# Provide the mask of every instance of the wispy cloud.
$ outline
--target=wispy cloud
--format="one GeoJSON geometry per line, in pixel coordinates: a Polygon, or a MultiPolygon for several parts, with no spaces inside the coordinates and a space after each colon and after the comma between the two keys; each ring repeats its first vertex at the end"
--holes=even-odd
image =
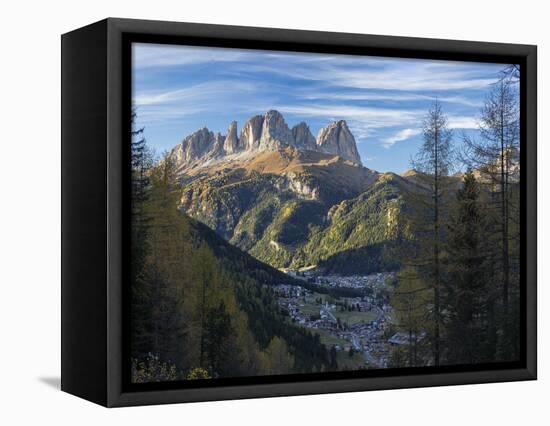
{"type": "Polygon", "coordinates": [[[216,49],[210,48],[206,49],[201,47],[186,46],[183,54],[181,46],[176,46],[142,43],[133,44],[133,66],[138,69],[180,66],[185,66],[208,63],[231,62],[239,61],[248,57],[247,52],[235,49],[216,49]]]}
{"type": "Polygon", "coordinates": [[[356,63],[354,67],[344,66],[336,61],[332,62],[317,64],[313,67],[296,67],[291,62],[276,67],[265,64],[248,65],[240,69],[244,73],[269,73],[295,79],[324,82],[329,86],[359,89],[368,89],[402,91],[448,91],[484,88],[498,80],[496,68],[493,76],[487,76],[487,71],[481,73],[477,70],[460,63],[435,63],[431,61],[421,62],[387,60],[375,68],[371,66],[358,67],[356,63]]]}
{"type": "Polygon", "coordinates": [[[388,69],[379,71],[343,70],[335,67],[326,71],[326,77],[340,86],[364,89],[380,89],[402,91],[419,91],[423,90],[440,91],[475,89],[486,87],[497,80],[495,78],[483,78],[473,77],[469,72],[450,70],[446,67],[438,67],[427,65],[422,65],[409,71],[405,70],[388,69]]]}
{"type": "Polygon", "coordinates": [[[284,113],[289,113],[301,116],[310,117],[327,117],[333,120],[345,119],[348,120],[353,120],[365,123],[367,128],[376,128],[394,126],[409,122],[414,122],[420,119],[425,112],[422,110],[412,110],[354,106],[343,104],[338,105],[322,104],[310,104],[306,105],[279,105],[274,108],[284,113]]]}
{"type": "Polygon", "coordinates": [[[450,115],[448,118],[448,126],[453,129],[479,129],[479,123],[478,119],[472,116],[458,116],[450,115]]]}
{"type": "Polygon", "coordinates": [[[245,93],[255,93],[258,89],[258,85],[252,82],[231,81],[217,80],[215,81],[207,82],[171,90],[165,90],[143,91],[134,97],[134,103],[139,106],[170,104],[178,103],[184,105],[186,103],[200,101],[208,102],[213,104],[228,97],[237,98],[245,93]]]}
{"type": "MultiPolygon", "coordinates": [[[[138,69],[196,65],[211,63],[237,62],[241,64],[257,62],[259,51],[251,49],[234,49],[193,46],[184,46],[185,51],[182,55],[182,46],[150,43],[135,43],[132,51],[134,67],[138,69]]],[[[338,55],[329,55],[307,54],[287,52],[261,51],[264,63],[276,64],[282,61],[305,65],[338,61],[338,55]]]]}
{"type": "MultiPolygon", "coordinates": [[[[397,143],[418,135],[422,133],[422,130],[419,128],[406,128],[398,131],[382,140],[382,146],[387,149],[391,148],[391,147],[397,143]]],[[[478,129],[478,123],[476,119],[472,117],[450,116],[448,119],[448,124],[449,128],[454,129],[478,129]]]]}
{"type": "Polygon", "coordinates": [[[397,132],[391,136],[384,139],[383,138],[382,145],[385,148],[391,148],[395,143],[403,141],[408,139],[421,133],[420,129],[411,128],[407,128],[397,132]]]}
{"type": "Polygon", "coordinates": [[[382,93],[371,91],[360,91],[346,92],[326,90],[322,92],[314,92],[304,93],[304,99],[314,100],[341,101],[384,101],[396,103],[424,101],[431,102],[437,100],[442,103],[449,103],[458,104],[471,107],[479,107],[484,103],[479,99],[470,99],[464,96],[441,96],[399,92],[395,92],[389,91],[382,93]]]}

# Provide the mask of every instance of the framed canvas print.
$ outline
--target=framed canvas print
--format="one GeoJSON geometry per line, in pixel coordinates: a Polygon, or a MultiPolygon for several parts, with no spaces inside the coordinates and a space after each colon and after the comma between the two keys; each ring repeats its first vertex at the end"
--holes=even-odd
{"type": "Polygon", "coordinates": [[[118,406],[536,379],[536,50],[534,46],[116,19],[108,19],[62,36],[62,390],[107,406],[118,406]]]}

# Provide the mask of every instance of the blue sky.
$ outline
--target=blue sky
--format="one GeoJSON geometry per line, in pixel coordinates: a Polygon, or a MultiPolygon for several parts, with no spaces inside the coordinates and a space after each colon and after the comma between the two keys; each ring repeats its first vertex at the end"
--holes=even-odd
{"type": "Polygon", "coordinates": [[[440,101],[454,131],[456,143],[460,143],[460,134],[477,132],[477,118],[485,97],[505,65],[495,64],[372,57],[330,54],[298,53],[221,48],[143,44],[133,44],[133,101],[138,113],[137,125],[145,127],[147,142],[159,153],[173,147],[189,134],[204,126],[215,132],[225,134],[230,121],[237,120],[239,129],[249,117],[274,109],[281,112],[290,128],[301,121],[308,123],[314,136],[331,121],[345,119],[354,135],[364,165],[375,170],[402,172],[410,168],[409,161],[422,142],[421,125],[427,111],[436,98],[440,101]]]}

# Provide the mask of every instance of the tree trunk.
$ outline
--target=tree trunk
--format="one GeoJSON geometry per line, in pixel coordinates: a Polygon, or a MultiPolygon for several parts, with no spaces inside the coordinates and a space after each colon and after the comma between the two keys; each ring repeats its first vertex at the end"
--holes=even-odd
{"type": "Polygon", "coordinates": [[[438,134],[438,130],[436,127],[435,136],[435,165],[434,188],[434,306],[435,314],[434,337],[434,362],[435,366],[439,366],[440,362],[440,284],[439,245],[439,181],[438,134]]]}

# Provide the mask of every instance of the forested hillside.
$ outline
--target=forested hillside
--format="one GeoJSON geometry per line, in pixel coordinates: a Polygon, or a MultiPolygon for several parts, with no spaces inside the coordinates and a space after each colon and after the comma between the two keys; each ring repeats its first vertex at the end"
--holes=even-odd
{"type": "Polygon", "coordinates": [[[134,190],[132,214],[132,333],[131,346],[133,363],[132,378],[134,382],[143,382],[217,377],[292,373],[322,371],[327,368],[327,350],[312,333],[288,323],[280,312],[270,285],[293,281],[291,278],[247,255],[223,240],[207,227],[181,214],[176,208],[178,198],[172,164],[167,161],[153,168],[144,141],[136,135],[137,140],[134,144],[134,190]]]}
{"type": "Polygon", "coordinates": [[[228,241],[262,261],[278,268],[299,268],[312,265],[325,265],[332,272],[395,270],[395,262],[388,262],[383,257],[382,248],[393,239],[400,210],[403,204],[404,189],[410,184],[405,179],[393,174],[380,174],[358,166],[315,153],[304,154],[293,150],[287,150],[268,153],[252,161],[210,171],[183,184],[180,209],[208,226],[228,241]],[[338,258],[353,250],[358,262],[342,264],[338,258]],[[367,258],[361,255],[368,252],[367,258]]]}

